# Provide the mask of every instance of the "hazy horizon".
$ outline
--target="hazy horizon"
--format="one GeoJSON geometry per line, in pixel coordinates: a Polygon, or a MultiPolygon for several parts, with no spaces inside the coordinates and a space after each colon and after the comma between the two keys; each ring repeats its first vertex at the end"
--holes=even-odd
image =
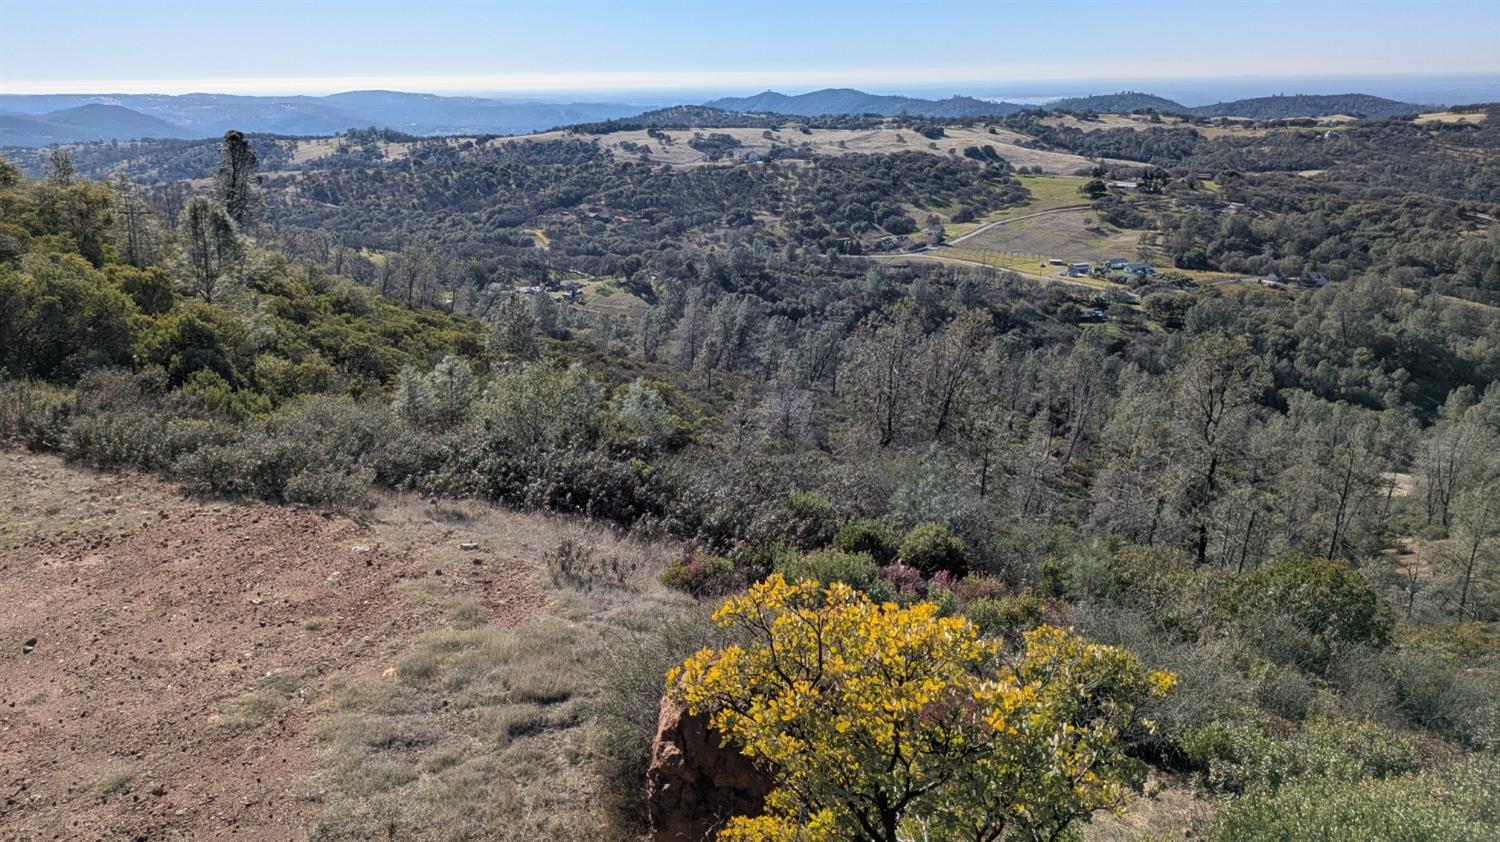
{"type": "Polygon", "coordinates": [[[857,83],[624,90],[462,91],[358,86],[329,91],[288,91],[276,93],[253,93],[207,89],[176,92],[105,90],[77,91],[40,91],[21,94],[0,90],[0,96],[47,97],[183,96],[204,95],[294,97],[317,97],[362,91],[385,90],[402,93],[463,96],[513,102],[562,103],[612,103],[651,107],[702,102],[719,98],[748,96],[771,90],[792,96],[828,88],[853,88],[876,95],[894,95],[933,99],[962,96],[1036,106],[1063,98],[1111,94],[1127,90],[1156,94],[1191,107],[1229,100],[1292,94],[1369,94],[1417,104],[1462,105],[1500,101],[1500,74],[1448,75],[1337,76],[1116,79],[1067,79],[963,84],[861,85],[857,83]]]}
{"type": "Polygon", "coordinates": [[[1453,0],[1352,5],[1334,2],[1275,2],[1235,5],[1154,1],[1021,4],[872,2],[859,5],[759,3],[429,3],[418,6],[309,2],[295,4],[197,4],[165,0],[114,4],[11,0],[0,6],[0,94],[175,94],[316,95],[372,89],[524,99],[654,100],[842,87],[931,97],[957,93],[1024,100],[1134,89],[1201,100],[1280,93],[1346,93],[1333,83],[1365,83],[1358,92],[1403,91],[1454,102],[1500,98],[1500,3],[1453,0]],[[1391,74],[1394,56],[1409,73],[1391,74]],[[226,33],[239,48],[223,50],[226,33]]]}

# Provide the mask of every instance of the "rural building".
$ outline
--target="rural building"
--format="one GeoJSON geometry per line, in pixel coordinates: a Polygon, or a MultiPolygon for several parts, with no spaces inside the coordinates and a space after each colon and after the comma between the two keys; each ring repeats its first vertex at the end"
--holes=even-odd
{"type": "Polygon", "coordinates": [[[1315,289],[1322,288],[1328,284],[1328,278],[1324,274],[1317,272],[1307,272],[1302,275],[1299,280],[1300,285],[1306,288],[1315,289]]]}
{"type": "Polygon", "coordinates": [[[1129,264],[1128,260],[1121,258],[1111,258],[1103,261],[1102,264],[1103,268],[1108,271],[1117,271],[1125,269],[1129,264]]]}
{"type": "Polygon", "coordinates": [[[1129,275],[1139,277],[1152,277],[1156,274],[1154,269],[1149,263],[1143,262],[1141,263],[1131,263],[1127,264],[1123,267],[1125,272],[1129,275]]]}
{"type": "Polygon", "coordinates": [[[1068,277],[1078,277],[1088,275],[1091,267],[1089,263],[1085,262],[1071,263],[1067,270],[1068,277]]]}

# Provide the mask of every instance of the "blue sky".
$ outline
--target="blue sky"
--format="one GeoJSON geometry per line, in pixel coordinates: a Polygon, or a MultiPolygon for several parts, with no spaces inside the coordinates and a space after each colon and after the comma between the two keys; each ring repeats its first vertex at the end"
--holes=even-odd
{"type": "Polygon", "coordinates": [[[1098,81],[1102,90],[1121,80],[1244,78],[1276,79],[1378,75],[1500,75],[1500,0],[1316,2],[1200,0],[1196,2],[777,2],[297,2],[0,0],[0,93],[139,92],[323,93],[362,88],[528,95],[587,92],[804,90],[842,84],[883,92],[1019,90],[1035,82],[1041,95],[1058,80],[1098,81]]]}

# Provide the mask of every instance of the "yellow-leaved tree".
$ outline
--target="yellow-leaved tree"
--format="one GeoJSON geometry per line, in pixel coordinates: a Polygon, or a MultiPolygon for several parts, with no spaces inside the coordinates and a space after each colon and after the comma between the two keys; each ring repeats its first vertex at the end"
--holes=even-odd
{"type": "Polygon", "coordinates": [[[763,815],[735,817],[718,835],[720,842],[802,842],[1057,839],[1095,810],[1118,808],[1143,779],[1143,766],[1125,755],[1122,742],[1131,728],[1147,726],[1137,716],[1141,704],[1170,690],[1172,675],[1149,671],[1127,650],[1089,643],[1068,631],[1046,626],[1028,633],[1018,652],[1007,658],[998,641],[983,639],[967,619],[940,616],[934,604],[878,604],[841,583],[788,582],[778,574],[725,601],[714,615],[716,623],[748,633],[748,643],[699,651],[668,676],[668,692],[695,712],[705,712],[723,738],[770,772],[774,781],[763,815]]]}

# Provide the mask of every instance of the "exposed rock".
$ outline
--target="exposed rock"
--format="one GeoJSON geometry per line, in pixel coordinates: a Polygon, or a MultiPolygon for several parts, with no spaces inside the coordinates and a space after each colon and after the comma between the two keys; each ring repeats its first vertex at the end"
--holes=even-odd
{"type": "Polygon", "coordinates": [[[769,777],[733,747],[721,747],[720,735],[709,728],[706,716],[689,714],[686,705],[663,698],[647,776],[647,795],[653,842],[706,842],[733,815],[758,815],[771,785],[769,777]]]}

